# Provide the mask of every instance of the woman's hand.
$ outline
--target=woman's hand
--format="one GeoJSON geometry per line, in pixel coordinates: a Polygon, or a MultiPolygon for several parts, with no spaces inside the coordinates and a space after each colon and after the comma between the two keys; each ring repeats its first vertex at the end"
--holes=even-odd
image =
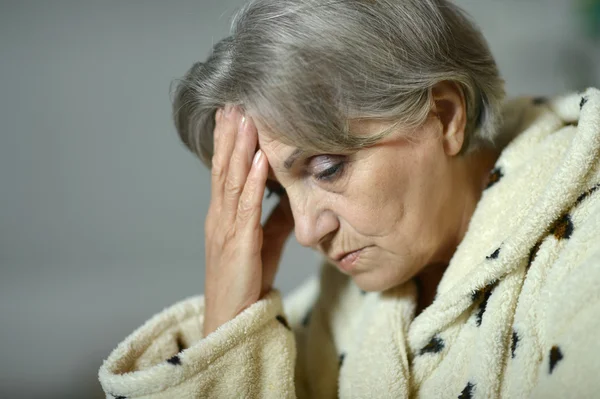
{"type": "Polygon", "coordinates": [[[262,150],[255,152],[257,145],[257,129],[250,117],[243,118],[238,108],[227,105],[224,110],[219,109],[215,115],[216,124],[214,134],[214,155],[212,159],[211,201],[205,224],[206,250],[205,311],[203,332],[206,336],[263,297],[272,287],[284,244],[293,227],[293,221],[287,197],[284,196],[262,228],[261,223],[261,212],[269,165],[262,150]]]}

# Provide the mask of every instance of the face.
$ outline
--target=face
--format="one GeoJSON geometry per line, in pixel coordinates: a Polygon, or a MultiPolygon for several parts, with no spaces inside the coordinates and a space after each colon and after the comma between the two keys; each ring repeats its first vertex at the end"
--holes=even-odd
{"type": "MultiPolygon", "coordinates": [[[[270,164],[270,180],[278,182],[286,190],[293,214],[297,241],[322,253],[344,273],[349,274],[360,288],[369,291],[381,291],[398,285],[410,279],[426,266],[446,261],[450,252],[455,248],[459,217],[454,210],[458,205],[453,185],[456,157],[449,157],[445,151],[441,125],[437,119],[431,117],[410,139],[405,131],[397,130],[377,144],[348,155],[302,153],[290,166],[288,158],[297,151],[295,147],[284,144],[258,124],[259,144],[270,164]]],[[[376,122],[363,122],[353,125],[352,129],[367,134],[380,131],[386,125],[376,122]]]]}

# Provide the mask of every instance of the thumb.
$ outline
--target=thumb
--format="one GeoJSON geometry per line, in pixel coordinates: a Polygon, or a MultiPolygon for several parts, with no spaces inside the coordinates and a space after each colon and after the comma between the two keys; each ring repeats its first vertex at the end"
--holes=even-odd
{"type": "Polygon", "coordinates": [[[267,293],[272,287],[284,247],[287,240],[294,227],[294,223],[288,197],[284,195],[280,200],[279,204],[274,208],[264,225],[263,230],[263,244],[261,254],[263,268],[262,273],[262,294],[267,293]]]}

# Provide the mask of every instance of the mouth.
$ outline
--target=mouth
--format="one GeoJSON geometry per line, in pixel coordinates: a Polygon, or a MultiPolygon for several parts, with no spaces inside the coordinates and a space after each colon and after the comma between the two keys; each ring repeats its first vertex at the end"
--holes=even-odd
{"type": "Polygon", "coordinates": [[[346,272],[349,273],[353,270],[355,265],[359,258],[360,254],[366,246],[358,249],[347,252],[337,254],[337,255],[332,258],[339,267],[346,272]]]}
{"type": "Polygon", "coordinates": [[[340,262],[346,258],[348,258],[359,253],[364,247],[358,249],[347,252],[340,253],[332,258],[337,262],[340,262]]]}

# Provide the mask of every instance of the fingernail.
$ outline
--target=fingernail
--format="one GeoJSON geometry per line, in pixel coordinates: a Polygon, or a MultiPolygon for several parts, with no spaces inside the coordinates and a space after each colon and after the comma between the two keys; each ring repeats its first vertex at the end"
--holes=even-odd
{"type": "Polygon", "coordinates": [[[215,115],[215,119],[217,122],[221,120],[223,112],[224,111],[220,108],[218,109],[217,110],[215,115]]]}
{"type": "Polygon", "coordinates": [[[225,107],[224,113],[226,117],[230,117],[230,116],[232,112],[234,107],[233,104],[229,103],[227,103],[225,107]]]}
{"type": "Polygon", "coordinates": [[[262,151],[259,149],[256,153],[254,157],[253,163],[256,165],[259,163],[262,157],[262,151]]]}
{"type": "Polygon", "coordinates": [[[240,121],[239,126],[239,130],[241,133],[245,133],[247,124],[247,120],[245,115],[243,115],[240,121]]]}

